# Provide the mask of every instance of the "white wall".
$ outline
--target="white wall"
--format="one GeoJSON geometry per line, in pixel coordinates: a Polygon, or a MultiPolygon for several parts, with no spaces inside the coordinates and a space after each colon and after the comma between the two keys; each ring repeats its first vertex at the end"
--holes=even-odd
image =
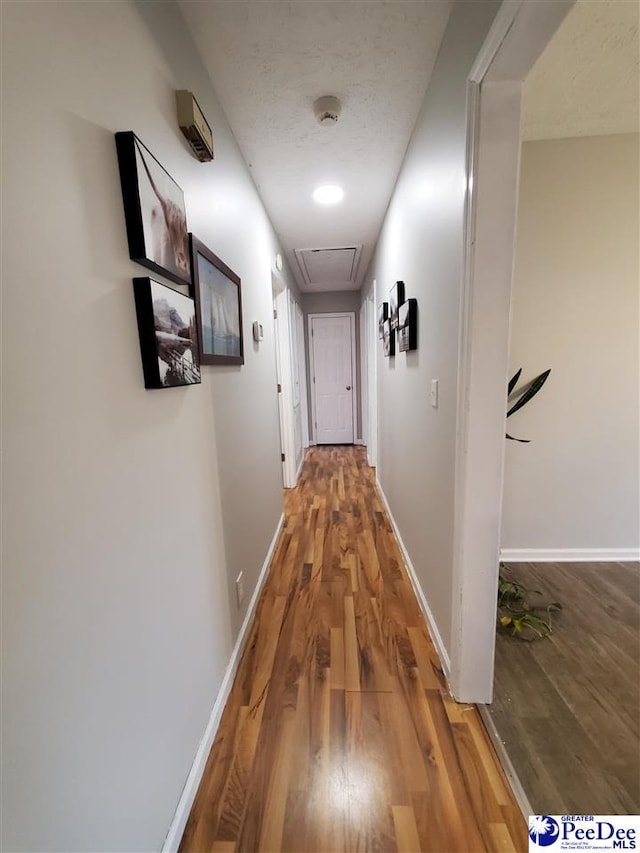
{"type": "Polygon", "coordinates": [[[384,359],[381,341],[378,345],[378,476],[431,609],[446,651],[451,649],[454,454],[455,448],[457,367],[462,264],[465,156],[466,79],[497,10],[499,3],[458,2],[453,10],[426,95],[386,217],[374,258],[365,280],[377,280],[376,304],[388,300],[389,291],[396,279],[405,281],[407,297],[418,298],[418,351],[384,359]],[[440,401],[437,410],[429,406],[429,389],[432,378],[439,379],[440,401]]]}
{"type": "Polygon", "coordinates": [[[638,398],[639,394],[638,209],[638,134],[527,142],[523,146],[512,313],[511,366],[530,378],[550,366],[553,373],[537,397],[507,422],[510,434],[531,439],[529,446],[507,441],[502,545],[508,549],[630,549],[639,547],[639,445],[638,398]]]}
{"type": "Polygon", "coordinates": [[[8,850],[154,850],[160,849],[218,691],[242,614],[235,607],[233,579],[243,569],[248,600],[281,513],[281,483],[271,308],[271,261],[278,248],[269,222],[178,12],[172,3],[3,3],[3,448],[2,847],[8,850]],[[202,386],[148,392],[143,387],[131,278],[147,271],[129,260],[113,132],[134,129],[185,190],[189,227],[242,277],[246,359],[243,368],[204,368],[202,386]],[[205,165],[195,161],[175,124],[174,88],[193,89],[215,131],[216,161],[205,165]],[[250,338],[252,320],[262,320],[267,334],[259,349],[250,338]]]}

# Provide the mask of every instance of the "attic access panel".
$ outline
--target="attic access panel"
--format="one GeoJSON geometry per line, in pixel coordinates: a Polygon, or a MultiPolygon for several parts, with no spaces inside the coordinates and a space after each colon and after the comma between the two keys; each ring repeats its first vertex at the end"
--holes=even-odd
{"type": "Polygon", "coordinates": [[[295,253],[305,284],[311,287],[322,287],[340,285],[355,286],[356,279],[362,246],[309,249],[296,249],[295,253]]]}

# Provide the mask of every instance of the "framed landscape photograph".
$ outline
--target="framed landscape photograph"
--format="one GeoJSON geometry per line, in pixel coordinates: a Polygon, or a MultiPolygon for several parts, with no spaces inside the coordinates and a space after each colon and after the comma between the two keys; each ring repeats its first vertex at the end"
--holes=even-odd
{"type": "Polygon", "coordinates": [[[378,307],[378,317],[379,335],[379,339],[383,339],[384,335],[384,323],[388,318],[388,307],[389,307],[387,302],[382,302],[378,307]]]}
{"type": "Polygon", "coordinates": [[[388,319],[383,322],[383,351],[385,357],[395,356],[395,333],[391,327],[391,321],[388,319]]]}
{"type": "Polygon", "coordinates": [[[190,285],[191,276],[184,194],[179,186],[132,131],[115,133],[130,258],[179,284],[190,285]]]}
{"type": "Polygon", "coordinates": [[[395,330],[398,326],[398,310],[405,300],[405,289],[403,281],[397,281],[390,291],[389,310],[389,316],[391,324],[391,328],[395,330]]]}
{"type": "Polygon", "coordinates": [[[400,352],[407,351],[411,351],[417,349],[417,300],[411,297],[401,305],[398,312],[398,348],[400,352]]]}
{"type": "Polygon", "coordinates": [[[198,384],[202,381],[198,359],[197,330],[194,299],[148,277],[134,278],[134,291],[145,386],[149,389],[198,384]]]}
{"type": "Polygon", "coordinates": [[[242,312],[241,295],[241,280],[233,271],[197,238],[191,233],[190,238],[191,260],[193,272],[193,284],[198,322],[199,355],[201,364],[210,365],[242,365],[244,361],[242,312]]]}

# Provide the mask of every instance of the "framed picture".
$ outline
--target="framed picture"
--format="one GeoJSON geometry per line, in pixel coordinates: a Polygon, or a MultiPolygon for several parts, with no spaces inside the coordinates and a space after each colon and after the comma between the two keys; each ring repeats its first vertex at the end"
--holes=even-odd
{"type": "Polygon", "coordinates": [[[194,299],[148,277],[134,278],[134,291],[144,377],[146,388],[151,389],[197,384],[202,382],[198,358],[197,331],[194,299]]]}
{"type": "Polygon", "coordinates": [[[178,185],[132,131],[115,133],[130,256],[133,260],[179,284],[190,285],[191,278],[184,194],[178,185]]]}
{"type": "Polygon", "coordinates": [[[391,327],[391,321],[388,319],[383,322],[383,349],[385,357],[395,356],[395,333],[391,327]]]}
{"type": "Polygon", "coordinates": [[[403,303],[399,308],[398,315],[398,348],[400,352],[413,350],[417,349],[417,299],[410,298],[403,303]]]}
{"type": "Polygon", "coordinates": [[[198,326],[199,353],[201,365],[242,365],[244,361],[241,295],[241,280],[232,270],[191,233],[190,238],[191,259],[198,326]]]}
{"type": "Polygon", "coordinates": [[[389,316],[391,323],[391,328],[395,330],[398,326],[398,310],[405,300],[405,289],[403,281],[397,281],[390,291],[389,312],[389,316]]]}
{"type": "Polygon", "coordinates": [[[388,319],[388,302],[382,302],[378,307],[378,315],[379,335],[379,339],[383,339],[384,335],[384,321],[388,319]]]}

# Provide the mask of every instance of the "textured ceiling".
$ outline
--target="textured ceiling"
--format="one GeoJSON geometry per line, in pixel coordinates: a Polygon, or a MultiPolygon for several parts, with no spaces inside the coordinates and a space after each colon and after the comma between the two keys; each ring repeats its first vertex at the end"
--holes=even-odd
{"type": "Polygon", "coordinates": [[[639,129],[638,93],[639,87],[638,3],[633,0],[578,0],[525,82],[523,114],[524,138],[530,140],[635,132],[639,129]]]}
{"type": "MultiPolygon", "coordinates": [[[[293,250],[363,245],[358,274],[352,288],[360,287],[421,104],[451,9],[452,0],[378,0],[331,2],[327,0],[208,0],[178,0],[210,77],[302,289],[310,290],[300,275],[293,250]],[[342,100],[342,114],[337,125],[327,128],[316,123],[312,106],[316,98],[330,93],[342,100]],[[324,208],[315,204],[310,196],[315,186],[335,182],[343,187],[346,197],[340,205],[324,208]]],[[[339,282],[321,289],[347,289],[339,282]]]]}

